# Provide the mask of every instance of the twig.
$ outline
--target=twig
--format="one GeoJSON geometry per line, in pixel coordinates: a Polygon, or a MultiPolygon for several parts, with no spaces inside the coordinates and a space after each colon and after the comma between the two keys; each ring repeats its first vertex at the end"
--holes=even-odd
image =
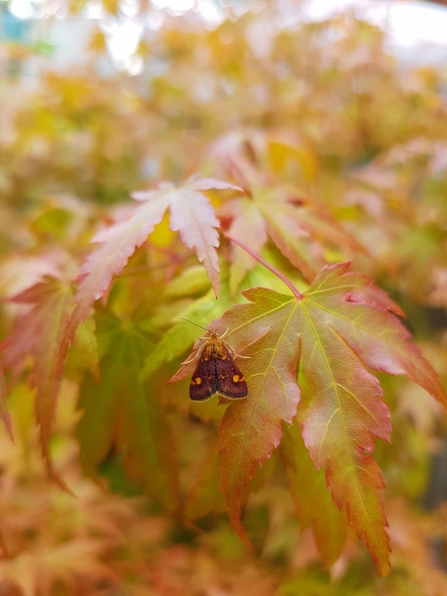
{"type": "Polygon", "coordinates": [[[266,261],[259,255],[256,253],[243,242],[235,238],[231,234],[225,233],[226,237],[233,242],[238,245],[254,258],[256,260],[269,270],[280,279],[281,279],[286,286],[290,289],[293,294],[297,299],[301,299],[302,295],[295,287],[289,279],[277,269],[266,261]]]}

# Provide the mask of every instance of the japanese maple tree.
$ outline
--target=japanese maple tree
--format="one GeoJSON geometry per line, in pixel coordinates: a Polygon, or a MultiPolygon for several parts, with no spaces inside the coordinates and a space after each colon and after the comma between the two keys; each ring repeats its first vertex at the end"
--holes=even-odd
{"type": "MultiPolygon", "coordinates": [[[[14,85],[5,103],[17,132],[0,138],[5,205],[0,224],[2,314],[0,410],[5,429],[0,458],[6,477],[1,517],[0,592],[45,595],[63,587],[67,594],[97,594],[102,581],[129,593],[284,594],[331,593],[325,571],[310,565],[319,560],[345,594],[358,594],[362,584],[346,571],[363,575],[367,550],[383,583],[377,594],[400,595],[394,567],[421,588],[421,594],[442,593],[447,581],[441,572],[431,575],[429,535],[443,525],[442,508],[427,521],[411,508],[425,488],[429,453],[445,424],[447,363],[444,334],[429,319],[447,308],[446,215],[446,108],[428,72],[400,73],[384,51],[381,31],[348,17],[290,29],[273,26],[282,10],[273,3],[258,14],[230,17],[212,29],[163,13],[166,25],[139,45],[138,56],[154,69],[152,78],[102,80],[91,67],[79,74],[48,73],[33,92],[33,104],[21,105],[14,85]],[[199,404],[189,400],[188,386],[209,338],[221,337],[247,382],[248,396],[233,400],[221,394],[199,404]],[[29,514],[33,497],[39,514],[29,514]],[[20,572],[32,560],[30,576],[20,572]]],[[[89,48],[92,67],[106,47],[98,29],[89,48]]],[[[222,362],[205,368],[222,375],[222,362]]]]}

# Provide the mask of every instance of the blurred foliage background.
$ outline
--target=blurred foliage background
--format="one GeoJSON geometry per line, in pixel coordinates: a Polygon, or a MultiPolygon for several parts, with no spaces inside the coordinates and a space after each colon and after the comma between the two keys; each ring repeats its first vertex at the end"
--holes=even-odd
{"type": "MultiPolygon", "coordinates": [[[[0,3],[0,247],[1,339],[11,333],[19,308],[7,299],[56,269],[73,280],[99,222],[108,222],[118,210],[126,208],[132,190],[153,187],[162,180],[178,182],[197,172],[228,180],[234,173],[235,158],[249,165],[272,194],[281,185],[292,186],[299,197],[322,203],[366,250],[354,255],[317,237],[304,256],[313,267],[352,258],[356,269],[371,276],[403,307],[416,340],[443,379],[447,378],[447,133],[446,68],[441,64],[423,67],[399,63],[387,48],[387,38],[380,29],[348,12],[326,20],[302,22],[297,2],[189,2],[194,10],[175,11],[158,2],[97,2],[48,0],[28,4],[28,19],[14,20],[5,2],[0,3]]],[[[83,378],[78,362],[69,364],[70,375],[63,382],[52,448],[55,464],[76,497],[62,491],[47,478],[33,426],[33,390],[21,379],[9,396],[16,445],[3,430],[0,437],[1,522],[7,553],[0,561],[0,592],[6,595],[58,594],[311,595],[441,595],[447,592],[446,472],[447,468],[446,422],[437,404],[419,389],[398,378],[381,378],[393,423],[393,445],[377,445],[377,458],[387,482],[386,503],[393,551],[391,576],[379,579],[361,544],[351,535],[344,555],[329,569],[322,569],[309,528],[301,533],[285,485],[279,456],[272,459],[269,480],[263,481],[263,470],[247,503],[243,519],[256,550],[250,553],[230,530],[218,496],[203,496],[205,516],[191,512],[189,525],[171,515],[136,482],[128,480],[118,454],[110,453],[101,463],[100,474],[92,481],[82,464],[77,436],[84,399],[95,392],[83,378]]],[[[205,446],[213,442],[212,415],[178,402],[166,410],[176,438],[181,493],[187,502],[204,461],[205,446]]],[[[133,280],[115,290],[117,303],[132,299],[133,280]]],[[[163,250],[169,235],[166,225],[153,241],[163,250]]],[[[270,258],[281,259],[270,247],[270,258]]]]}

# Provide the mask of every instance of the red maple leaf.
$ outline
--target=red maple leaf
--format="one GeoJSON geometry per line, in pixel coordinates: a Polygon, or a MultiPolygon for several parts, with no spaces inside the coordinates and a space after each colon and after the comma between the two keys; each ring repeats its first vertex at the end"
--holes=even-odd
{"type": "Polygon", "coordinates": [[[5,370],[15,370],[17,375],[25,366],[30,355],[33,360],[29,380],[30,384],[37,389],[36,400],[36,418],[40,428],[40,435],[43,452],[51,468],[48,450],[48,444],[50,439],[56,401],[61,381],[57,369],[58,357],[63,333],[71,312],[73,295],[69,285],[57,278],[46,276],[43,281],[36,284],[11,299],[14,303],[26,304],[30,305],[30,309],[19,318],[13,334],[0,345],[3,352],[3,363],[5,370]]]}
{"type": "MultiPolygon", "coordinates": [[[[323,269],[305,293],[291,296],[263,288],[250,289],[242,293],[251,303],[236,306],[208,326],[220,333],[228,329],[227,340],[235,352],[251,358],[241,364],[248,384],[248,398],[229,405],[220,425],[220,447],[222,454],[222,489],[231,523],[243,540],[247,541],[240,519],[241,492],[253,476],[255,464],[262,465],[281,441],[283,421],[290,424],[296,414],[301,391],[301,400],[297,416],[306,446],[317,469],[325,467],[325,481],[338,508],[344,508],[349,522],[358,535],[364,538],[381,574],[389,572],[389,543],[385,528],[387,522],[377,491],[384,486],[379,468],[370,455],[374,448],[373,437],[390,440],[391,427],[387,408],[381,400],[382,392],[378,381],[364,367],[393,374],[405,374],[447,407],[447,397],[436,374],[415,345],[410,342],[410,334],[394,315],[403,315],[399,307],[367,277],[348,271],[349,264],[337,264],[323,269]]],[[[189,376],[196,363],[190,361],[201,347],[198,342],[191,355],[171,381],[189,376]]]]}

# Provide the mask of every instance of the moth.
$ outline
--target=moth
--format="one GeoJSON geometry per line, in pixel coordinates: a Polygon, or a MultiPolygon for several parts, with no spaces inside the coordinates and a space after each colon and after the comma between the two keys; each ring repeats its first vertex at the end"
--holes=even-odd
{"type": "Polygon", "coordinates": [[[220,337],[216,331],[210,331],[211,335],[204,338],[206,340],[198,355],[199,362],[191,378],[189,394],[192,401],[204,401],[210,398],[216,394],[232,399],[238,399],[246,397],[248,393],[248,389],[246,381],[243,374],[234,361],[233,357],[234,351],[223,338],[226,333],[220,337]]]}

